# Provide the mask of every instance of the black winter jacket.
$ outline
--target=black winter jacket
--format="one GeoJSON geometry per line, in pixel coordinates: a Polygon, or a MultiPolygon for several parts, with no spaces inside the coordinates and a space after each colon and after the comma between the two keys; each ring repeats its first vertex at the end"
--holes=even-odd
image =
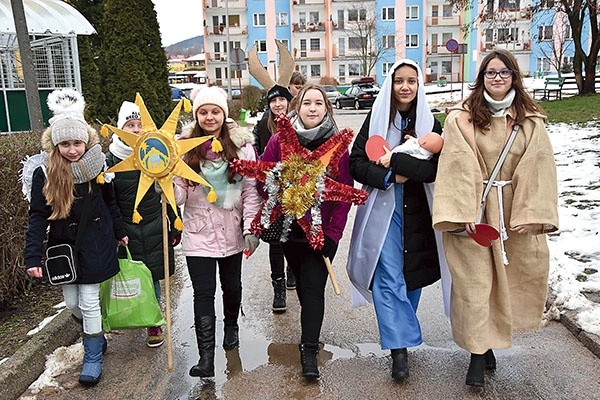
{"type": "MultiPolygon", "coordinates": [[[[439,154],[434,155],[430,160],[421,160],[402,153],[395,153],[391,159],[390,166],[393,174],[403,175],[409,179],[404,183],[403,214],[404,228],[403,232],[404,252],[404,275],[408,290],[412,290],[432,284],[440,278],[440,271],[437,251],[431,216],[423,184],[433,182],[436,176],[439,154]]],[[[365,153],[365,144],[369,136],[369,126],[371,113],[369,113],[362,126],[354,142],[350,157],[350,172],[355,181],[380,189],[385,189],[385,178],[389,170],[370,161],[365,153]]],[[[404,132],[414,131],[414,110],[408,114],[407,126],[404,132]]],[[[435,119],[432,131],[439,133],[443,132],[440,123],[435,119]]]]}
{"type": "MultiPolygon", "coordinates": [[[[161,195],[155,191],[151,186],[138,205],[138,211],[143,219],[137,224],[133,223],[132,218],[135,200],[137,194],[140,171],[117,172],[115,177],[111,182],[114,188],[116,200],[122,215],[129,241],[128,247],[134,260],[142,260],[150,270],[154,281],[164,279],[164,261],[162,223],[161,195]]],[[[169,276],[174,273],[175,264],[173,247],[168,242],[169,260],[169,276]]],[[[109,151],[106,155],[107,165],[110,167],[122,161],[109,151]]],[[[173,224],[175,220],[175,215],[171,208],[167,205],[167,213],[171,228],[169,232],[174,232],[173,224]]],[[[124,249],[119,255],[125,259],[124,249]]]]}
{"type": "Polygon", "coordinates": [[[29,223],[26,235],[26,246],[24,252],[26,268],[41,267],[44,254],[44,240],[49,224],[48,239],[48,246],[66,243],[75,244],[78,227],[82,212],[84,197],[91,196],[91,212],[85,229],[81,246],[77,254],[80,266],[78,284],[100,283],[115,275],[119,272],[119,267],[117,255],[117,240],[126,236],[121,216],[116,203],[111,185],[99,185],[93,180],[89,182],[75,185],[76,198],[71,208],[70,214],[67,218],[50,221],[51,208],[47,203],[42,190],[46,180],[45,174],[41,166],[33,172],[31,195],[31,201],[29,209],[29,223]],[[89,190],[90,184],[92,188],[91,194],[89,190]]]}

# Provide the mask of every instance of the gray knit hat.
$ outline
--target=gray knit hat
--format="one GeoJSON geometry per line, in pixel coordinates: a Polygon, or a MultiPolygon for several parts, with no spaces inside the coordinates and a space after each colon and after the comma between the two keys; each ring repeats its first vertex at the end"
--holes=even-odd
{"type": "Polygon", "coordinates": [[[52,144],[55,146],[62,142],[73,140],[81,141],[87,144],[89,140],[88,127],[83,114],[85,105],[85,101],[82,95],[73,89],[59,89],[50,93],[47,99],[48,108],[53,112],[53,117],[49,119],[50,124],[52,144]]]}

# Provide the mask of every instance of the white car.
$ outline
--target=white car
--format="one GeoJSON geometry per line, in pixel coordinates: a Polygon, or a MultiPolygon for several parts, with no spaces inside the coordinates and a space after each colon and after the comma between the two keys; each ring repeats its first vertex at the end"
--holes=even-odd
{"type": "Polygon", "coordinates": [[[324,85],[322,86],[326,93],[328,99],[331,104],[335,104],[337,99],[341,95],[340,92],[338,92],[336,87],[332,85],[324,85]]]}

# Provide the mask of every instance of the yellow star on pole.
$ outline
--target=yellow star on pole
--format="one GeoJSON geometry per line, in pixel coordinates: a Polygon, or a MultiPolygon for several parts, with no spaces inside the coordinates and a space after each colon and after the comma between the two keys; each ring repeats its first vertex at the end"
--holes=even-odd
{"type": "Polygon", "coordinates": [[[189,100],[185,99],[180,100],[168,118],[160,129],[157,128],[144,103],[141,95],[137,92],[135,103],[139,106],[142,125],[142,131],[140,135],[128,132],[109,125],[104,125],[101,130],[102,135],[107,136],[109,130],[119,136],[133,151],[129,156],[106,171],[106,173],[138,170],[141,172],[136,195],[132,220],[135,224],[141,221],[142,217],[137,210],[139,203],[154,182],[158,182],[166,198],[177,216],[174,226],[179,230],[183,230],[183,224],[178,214],[177,207],[175,201],[172,179],[176,175],[209,187],[210,191],[207,197],[210,202],[216,201],[216,193],[211,185],[184,162],[180,157],[185,153],[207,141],[213,139],[213,151],[218,151],[223,148],[213,135],[178,140],[174,137],[180,112],[185,100],[186,108],[190,107],[189,100]]]}

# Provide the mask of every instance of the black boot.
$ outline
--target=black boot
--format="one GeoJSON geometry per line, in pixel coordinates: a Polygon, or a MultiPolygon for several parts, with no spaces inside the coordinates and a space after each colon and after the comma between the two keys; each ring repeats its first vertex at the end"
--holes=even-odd
{"type": "Polygon", "coordinates": [[[215,342],[215,316],[201,316],[196,322],[195,328],[200,358],[197,365],[193,366],[189,371],[189,375],[195,377],[214,377],[214,364],[215,342]]]}
{"type": "Polygon", "coordinates": [[[296,279],[294,274],[292,270],[288,265],[286,269],[286,273],[287,277],[286,282],[286,287],[288,290],[292,290],[296,289],[296,279]]]}
{"type": "Polygon", "coordinates": [[[471,354],[471,359],[466,378],[466,385],[477,387],[484,387],[485,383],[484,374],[485,364],[485,356],[482,354],[471,354]]]}
{"type": "Polygon", "coordinates": [[[230,350],[239,347],[239,328],[237,325],[233,326],[229,326],[225,325],[224,329],[223,348],[226,350],[230,350]]]}
{"type": "Polygon", "coordinates": [[[305,378],[312,379],[316,379],[320,376],[317,364],[318,343],[303,343],[299,345],[300,351],[302,369],[302,373],[305,378]]]}
{"type": "Polygon", "coordinates": [[[285,313],[287,308],[286,305],[286,283],[284,278],[279,278],[272,281],[274,292],[274,297],[272,307],[272,311],[275,313],[285,313]]]}
{"type": "Polygon", "coordinates": [[[488,370],[495,370],[496,368],[496,359],[492,349],[490,349],[484,354],[485,358],[485,369],[488,370]]]}
{"type": "Polygon", "coordinates": [[[392,378],[396,380],[400,380],[409,377],[408,357],[407,350],[405,347],[400,349],[395,349],[391,350],[392,364],[392,378]]]}

